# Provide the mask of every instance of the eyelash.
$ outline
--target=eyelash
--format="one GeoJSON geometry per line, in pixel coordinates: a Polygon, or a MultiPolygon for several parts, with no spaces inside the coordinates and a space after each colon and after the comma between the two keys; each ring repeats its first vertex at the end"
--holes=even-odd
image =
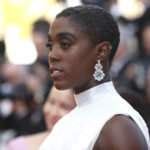
{"type": "Polygon", "coordinates": [[[51,50],[53,46],[53,44],[51,43],[47,43],[46,46],[47,48],[48,46],[49,50],[51,50]]]}
{"type": "Polygon", "coordinates": [[[62,49],[66,49],[70,47],[71,45],[71,43],[66,42],[62,42],[61,41],[60,46],[62,49]]]}

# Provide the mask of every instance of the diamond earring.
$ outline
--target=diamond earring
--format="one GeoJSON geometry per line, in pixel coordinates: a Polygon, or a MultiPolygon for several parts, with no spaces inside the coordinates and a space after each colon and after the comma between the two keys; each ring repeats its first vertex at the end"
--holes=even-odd
{"type": "Polygon", "coordinates": [[[99,62],[95,64],[94,69],[95,67],[95,71],[93,75],[93,76],[95,80],[100,81],[104,78],[105,75],[102,69],[103,68],[100,62],[100,60],[97,61],[99,62]]]}

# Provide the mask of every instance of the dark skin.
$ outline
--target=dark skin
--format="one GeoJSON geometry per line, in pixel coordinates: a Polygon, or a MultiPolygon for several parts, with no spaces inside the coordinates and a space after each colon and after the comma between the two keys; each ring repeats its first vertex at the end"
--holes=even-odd
{"type": "Polygon", "coordinates": [[[53,79],[53,74],[51,74],[51,76],[54,82],[55,87],[58,89],[64,89],[73,88],[76,94],[84,91],[103,82],[110,81],[110,76],[108,72],[109,68],[109,64],[107,60],[108,55],[107,53],[110,53],[110,50],[107,52],[107,49],[110,49],[110,44],[106,41],[96,45],[91,44],[91,42],[87,35],[77,31],[77,26],[70,23],[67,18],[61,17],[59,19],[55,19],[57,20],[52,24],[50,34],[48,39],[50,47],[49,60],[50,68],[59,68],[57,69],[62,71],[60,73],[56,78],[54,77],[53,79]],[[93,77],[94,67],[93,67],[98,60],[101,60],[105,74],[105,78],[100,82],[96,81],[93,77]],[[78,79],[79,73],[80,71],[80,80],[78,79]]]}
{"type": "Polygon", "coordinates": [[[95,142],[94,149],[92,150],[148,150],[146,142],[144,136],[139,128],[134,121],[130,118],[126,116],[121,115],[117,115],[107,122],[101,132],[101,133],[98,138],[96,144],[95,142]]]}
{"type": "MultiPolygon", "coordinates": [[[[51,77],[53,78],[54,84],[57,89],[66,89],[70,88],[74,89],[75,93],[77,94],[97,85],[111,80],[109,72],[109,56],[111,49],[110,43],[106,41],[93,45],[92,44],[89,37],[85,34],[77,30],[78,26],[69,22],[68,18],[62,17],[56,19],[52,25],[50,33],[49,42],[51,45],[49,56],[49,60],[51,71],[51,77]],[[94,67],[93,67],[98,60],[100,60],[102,65],[105,76],[103,80],[99,82],[93,78],[94,67]]],[[[143,134],[135,122],[131,118],[121,115],[117,115],[108,121],[103,128],[94,146],[94,150],[148,150],[147,146],[146,141],[143,134]]]]}

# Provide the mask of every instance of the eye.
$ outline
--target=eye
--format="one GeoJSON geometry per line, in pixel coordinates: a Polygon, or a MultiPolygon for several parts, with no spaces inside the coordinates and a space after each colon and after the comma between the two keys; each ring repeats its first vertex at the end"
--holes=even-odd
{"type": "Polygon", "coordinates": [[[48,46],[49,50],[52,50],[53,44],[51,43],[47,43],[46,46],[47,48],[48,46]]]}
{"type": "Polygon", "coordinates": [[[68,49],[71,45],[71,43],[69,42],[61,42],[60,45],[61,48],[64,49],[68,49]]]}

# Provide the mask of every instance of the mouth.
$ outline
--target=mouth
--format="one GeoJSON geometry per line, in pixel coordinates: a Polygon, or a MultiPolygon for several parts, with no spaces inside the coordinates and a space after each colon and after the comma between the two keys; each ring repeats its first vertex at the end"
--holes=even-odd
{"type": "Polygon", "coordinates": [[[56,79],[62,75],[63,70],[59,68],[55,67],[51,67],[50,70],[51,77],[52,79],[56,79]]]}

